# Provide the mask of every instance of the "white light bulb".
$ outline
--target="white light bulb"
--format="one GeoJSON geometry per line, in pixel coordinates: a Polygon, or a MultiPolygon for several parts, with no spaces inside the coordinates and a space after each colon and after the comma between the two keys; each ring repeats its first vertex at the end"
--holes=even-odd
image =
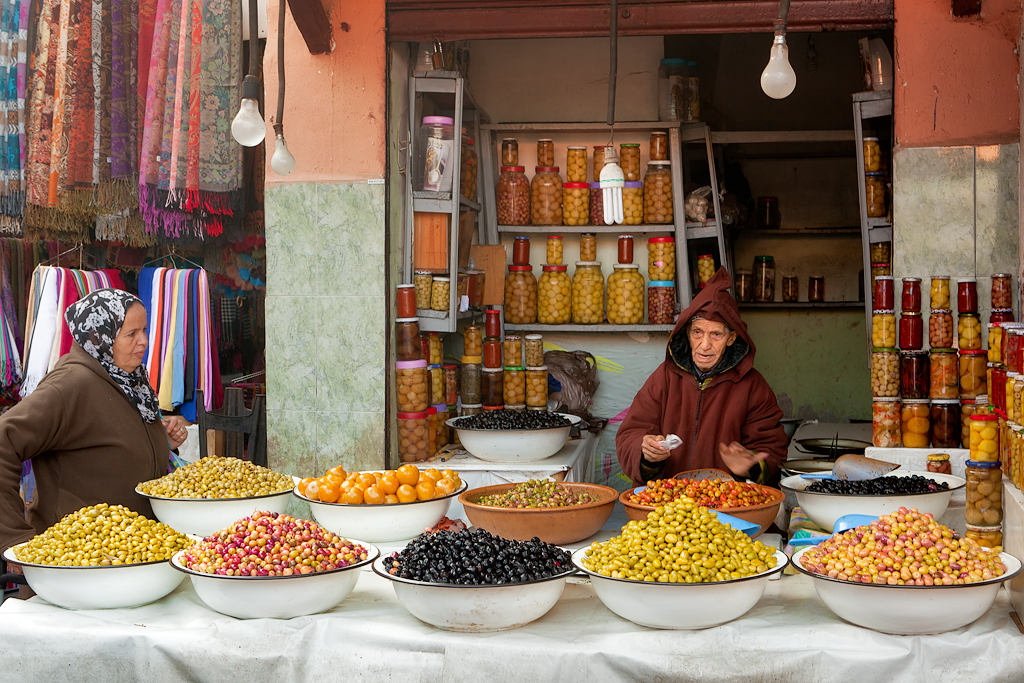
{"type": "Polygon", "coordinates": [[[240,144],[247,147],[253,147],[258,145],[265,139],[266,131],[266,125],[260,113],[257,100],[248,98],[242,98],[240,108],[231,125],[232,136],[240,144]]]}
{"type": "Polygon", "coordinates": [[[279,175],[285,176],[294,171],[296,163],[294,158],[290,152],[282,134],[277,134],[275,141],[275,149],[270,162],[272,170],[279,175]]]}
{"type": "Polygon", "coordinates": [[[774,99],[783,99],[792,93],[796,84],[796,75],[788,60],[788,47],[785,41],[785,36],[777,34],[771,48],[770,59],[761,76],[761,86],[766,95],[774,99]]]}

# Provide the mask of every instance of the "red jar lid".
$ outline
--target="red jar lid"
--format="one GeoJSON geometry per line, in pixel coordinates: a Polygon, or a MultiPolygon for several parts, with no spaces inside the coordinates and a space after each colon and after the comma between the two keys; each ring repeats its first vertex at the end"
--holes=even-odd
{"type": "Polygon", "coordinates": [[[453,364],[445,364],[441,367],[446,370],[452,370],[457,369],[458,366],[457,366],[453,364]]]}
{"type": "Polygon", "coordinates": [[[401,412],[397,413],[397,418],[401,420],[424,419],[429,415],[425,410],[421,412],[401,412]]]}
{"type": "Polygon", "coordinates": [[[700,255],[698,258],[702,259],[707,258],[713,258],[713,255],[711,254],[707,254],[703,255],[700,255]]]}
{"type": "Polygon", "coordinates": [[[534,171],[538,173],[545,172],[551,172],[558,173],[560,168],[556,166],[550,167],[545,167],[537,166],[534,171]]]}
{"type": "Polygon", "coordinates": [[[675,241],[674,237],[652,237],[654,238],[649,238],[648,243],[672,243],[675,241]]]}
{"type": "Polygon", "coordinates": [[[532,265],[512,265],[508,266],[508,270],[516,272],[527,271],[532,271],[532,265]]]}
{"type": "Polygon", "coordinates": [[[988,414],[976,414],[971,416],[971,420],[978,421],[995,421],[999,419],[996,415],[988,414]]]}
{"type": "Polygon", "coordinates": [[[576,189],[589,189],[589,183],[583,182],[563,182],[563,188],[576,189]]]}
{"type": "Polygon", "coordinates": [[[878,267],[878,268],[883,267],[891,267],[891,264],[887,262],[883,262],[881,263],[873,263],[872,262],[871,267],[875,268],[878,267]]]}
{"type": "Polygon", "coordinates": [[[960,350],[959,352],[961,356],[968,355],[987,355],[987,350],[983,349],[977,350],[960,350]]]}
{"type": "Polygon", "coordinates": [[[427,417],[428,416],[435,415],[437,414],[437,410],[435,407],[431,406],[431,408],[430,406],[426,412],[427,417]]]}
{"type": "Polygon", "coordinates": [[[483,411],[492,411],[503,410],[505,406],[483,406],[483,411]]]}
{"type": "MultiPolygon", "coordinates": [[[[549,239],[563,239],[563,236],[559,235],[550,235],[546,238],[549,239]]],[[[587,183],[582,183],[582,185],[587,185],[587,183]]]]}
{"type": "Polygon", "coordinates": [[[542,268],[543,272],[550,272],[567,271],[567,264],[560,265],[546,264],[542,268]]]}
{"type": "Polygon", "coordinates": [[[525,167],[521,166],[505,166],[500,168],[501,172],[518,172],[525,173],[525,167]]]}

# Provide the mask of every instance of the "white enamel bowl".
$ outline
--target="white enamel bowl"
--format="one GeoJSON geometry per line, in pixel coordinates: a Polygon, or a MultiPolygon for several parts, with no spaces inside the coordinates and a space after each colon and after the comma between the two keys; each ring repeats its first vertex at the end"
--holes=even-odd
{"type": "Polygon", "coordinates": [[[389,574],[385,565],[392,558],[381,557],[373,563],[373,572],[391,581],[398,599],[411,614],[423,622],[444,630],[467,632],[501,631],[523,626],[540,618],[554,606],[563,592],[566,578],[576,572],[574,568],[551,578],[519,584],[492,586],[471,586],[431,583],[399,578],[389,574]]]}
{"type": "Polygon", "coordinates": [[[584,567],[581,561],[589,547],[573,552],[572,561],[575,566],[588,575],[597,595],[607,608],[619,616],[642,626],[661,629],[702,629],[717,626],[737,619],[754,607],[765,591],[770,577],[783,571],[788,563],[788,557],[780,551],[775,550],[776,566],[764,572],[746,578],[706,583],[661,583],[612,578],[598,574],[584,567]]]}
{"type": "Polygon", "coordinates": [[[847,582],[811,573],[802,566],[801,557],[812,548],[804,548],[793,555],[793,563],[796,569],[812,578],[818,595],[828,608],[840,618],[855,625],[882,632],[903,635],[917,635],[947,632],[970,624],[987,612],[995,600],[1002,582],[1011,579],[1021,571],[1021,561],[1005,552],[999,556],[1008,571],[1002,576],[975,584],[947,586],[893,586],[847,582]]]}
{"type": "Polygon", "coordinates": [[[816,480],[794,475],[781,480],[780,489],[795,496],[798,504],[814,523],[827,530],[833,529],[837,519],[848,514],[861,514],[873,516],[886,515],[902,507],[913,508],[929,513],[937,520],[945,513],[953,492],[965,486],[967,481],[959,476],[917,471],[892,471],[887,476],[903,477],[917,474],[939,482],[947,482],[950,489],[916,494],[888,495],[852,495],[808,492],[803,490],[816,480]]]}
{"type": "Polygon", "coordinates": [[[156,519],[181,533],[196,537],[206,537],[257,511],[284,513],[291,498],[291,491],[253,497],[214,499],[175,499],[155,496],[143,493],[136,488],[136,493],[148,499],[156,519]]]}
{"type": "Polygon", "coordinates": [[[20,564],[31,589],[46,601],[63,608],[79,610],[127,608],[147,604],[160,599],[171,592],[180,584],[184,577],[173,569],[167,560],[133,565],[92,567],[58,567],[24,563],[16,559],[12,548],[3,552],[4,560],[20,564]]]}
{"type": "Polygon", "coordinates": [[[558,413],[572,422],[570,426],[531,430],[484,430],[460,428],[458,423],[469,418],[465,417],[452,418],[446,421],[447,425],[457,430],[460,442],[468,452],[484,461],[499,463],[520,463],[533,462],[545,459],[557,453],[567,443],[571,427],[582,420],[579,416],[558,413]]]}
{"type": "Polygon", "coordinates": [[[354,590],[362,568],[379,556],[379,550],[369,543],[352,539],[347,539],[367,549],[367,559],[339,569],[303,575],[271,577],[229,577],[196,572],[185,567],[181,562],[181,557],[186,551],[178,551],[169,562],[173,568],[189,576],[197,595],[210,608],[223,614],[241,619],[260,618],[286,619],[325,612],[338,604],[354,590]]]}
{"type": "Polygon", "coordinates": [[[326,529],[342,537],[359,536],[375,543],[386,543],[414,538],[428,528],[435,526],[447,513],[452,501],[468,487],[464,482],[457,490],[450,494],[429,500],[383,505],[328,503],[311,500],[294,490],[294,495],[304,502],[308,503],[315,521],[326,529]]]}

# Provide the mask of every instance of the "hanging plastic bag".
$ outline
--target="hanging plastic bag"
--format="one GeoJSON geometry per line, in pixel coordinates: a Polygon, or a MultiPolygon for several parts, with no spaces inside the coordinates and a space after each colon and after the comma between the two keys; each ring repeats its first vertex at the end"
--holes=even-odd
{"type": "Polygon", "coordinates": [[[560,386],[560,390],[549,395],[549,399],[566,405],[568,412],[582,416],[586,414],[589,404],[599,385],[597,377],[597,362],[593,355],[586,351],[578,350],[573,352],[561,351],[549,351],[544,354],[544,360],[549,373],[560,386]]]}
{"type": "Polygon", "coordinates": [[[709,198],[712,190],[709,186],[704,186],[689,193],[685,198],[684,207],[685,216],[689,220],[705,223],[707,222],[709,198]]]}

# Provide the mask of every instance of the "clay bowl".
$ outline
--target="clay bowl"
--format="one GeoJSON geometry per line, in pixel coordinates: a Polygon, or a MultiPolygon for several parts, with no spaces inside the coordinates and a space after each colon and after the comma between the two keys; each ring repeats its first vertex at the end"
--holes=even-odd
{"type": "MultiPolygon", "coordinates": [[[[770,501],[759,505],[734,508],[715,508],[715,510],[758,525],[760,529],[750,537],[756,538],[773,522],[778,513],[779,507],[785,498],[785,494],[780,490],[770,487],[759,485],[764,489],[771,493],[773,497],[770,501]]],[[[631,489],[621,493],[619,499],[626,511],[628,517],[632,520],[644,520],[655,507],[633,503],[628,500],[629,496],[638,489],[631,489]]]]}
{"type": "Polygon", "coordinates": [[[459,498],[471,523],[501,537],[515,540],[526,541],[536,536],[545,542],[556,545],[566,545],[590,538],[601,528],[611,515],[618,493],[615,489],[597,484],[561,482],[561,485],[570,487],[578,491],[584,491],[598,498],[597,502],[565,507],[547,508],[500,508],[481,505],[475,502],[484,496],[502,493],[514,487],[514,483],[502,484],[476,488],[462,493],[459,498]]]}

